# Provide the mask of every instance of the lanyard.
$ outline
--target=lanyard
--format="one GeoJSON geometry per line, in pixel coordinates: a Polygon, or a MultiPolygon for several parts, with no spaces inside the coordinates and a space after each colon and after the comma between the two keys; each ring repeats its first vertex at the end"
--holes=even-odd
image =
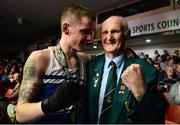
{"type": "Polygon", "coordinates": [[[67,68],[68,67],[67,64],[64,53],[63,52],[59,44],[59,42],[56,47],[57,55],[58,57],[58,61],[62,66],[67,68]]]}
{"type": "Polygon", "coordinates": [[[67,62],[64,54],[61,48],[59,42],[56,47],[57,55],[58,57],[57,61],[58,59],[59,64],[61,64],[67,78],[67,80],[70,76],[70,74],[68,68],[67,62]]]}
{"type": "MultiPolygon", "coordinates": [[[[61,48],[59,42],[56,47],[57,54],[58,58],[57,61],[58,59],[59,64],[61,64],[67,78],[68,80],[70,77],[70,73],[68,69],[68,65],[64,54],[61,48]]],[[[79,61],[78,60],[78,62],[79,62],[79,61]]],[[[78,64],[79,66],[79,63],[78,64]]]]}

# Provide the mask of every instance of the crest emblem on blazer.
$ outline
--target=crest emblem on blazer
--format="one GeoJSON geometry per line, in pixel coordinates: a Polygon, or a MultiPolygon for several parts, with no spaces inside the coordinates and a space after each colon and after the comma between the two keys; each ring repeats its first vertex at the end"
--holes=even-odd
{"type": "Polygon", "coordinates": [[[124,94],[124,92],[126,88],[126,87],[122,80],[121,81],[119,92],[120,94],[124,94]]]}
{"type": "Polygon", "coordinates": [[[96,87],[97,87],[100,75],[98,74],[100,73],[96,73],[95,77],[93,79],[93,84],[94,82],[93,86],[96,87]]]}

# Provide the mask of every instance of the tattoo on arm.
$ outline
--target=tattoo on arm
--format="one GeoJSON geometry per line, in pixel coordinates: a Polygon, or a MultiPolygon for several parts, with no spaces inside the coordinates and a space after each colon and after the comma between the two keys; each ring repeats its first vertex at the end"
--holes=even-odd
{"type": "Polygon", "coordinates": [[[26,80],[34,80],[35,74],[35,63],[36,63],[34,59],[31,59],[26,62],[23,74],[23,79],[26,80]]]}
{"type": "Polygon", "coordinates": [[[39,85],[37,84],[40,84],[36,82],[36,78],[34,77],[36,77],[35,60],[36,59],[28,59],[24,67],[23,75],[23,79],[21,85],[19,93],[19,99],[18,99],[19,101],[30,102],[34,101],[35,98],[38,91],[39,85]]]}

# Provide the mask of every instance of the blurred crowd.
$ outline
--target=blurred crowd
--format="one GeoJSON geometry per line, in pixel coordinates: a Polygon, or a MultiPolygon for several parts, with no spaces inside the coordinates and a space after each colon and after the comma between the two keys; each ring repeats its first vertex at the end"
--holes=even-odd
{"type": "Polygon", "coordinates": [[[148,56],[150,55],[143,53],[142,51],[138,56],[132,49],[128,48],[127,48],[125,52],[126,59],[127,58],[140,58],[146,61],[153,66],[157,68],[158,74],[158,81],[157,87],[161,93],[165,93],[164,92],[169,94],[168,99],[170,103],[180,105],[180,59],[179,50],[175,50],[173,55],[170,55],[168,51],[169,50],[164,50],[162,55],[160,54],[159,54],[158,50],[154,50],[154,55],[152,58],[148,56]]]}
{"type": "Polygon", "coordinates": [[[24,64],[20,62],[17,61],[17,59],[13,59],[11,60],[7,58],[2,58],[4,59],[0,60],[0,99],[2,100],[11,101],[12,103],[16,103],[18,96],[18,91],[21,83],[22,77],[23,68],[24,64]]]}

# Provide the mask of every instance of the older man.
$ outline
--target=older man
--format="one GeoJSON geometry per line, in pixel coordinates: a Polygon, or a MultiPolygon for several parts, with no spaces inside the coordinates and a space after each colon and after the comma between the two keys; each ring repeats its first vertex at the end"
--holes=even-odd
{"type": "Polygon", "coordinates": [[[102,45],[104,49],[105,54],[99,56],[90,61],[88,65],[88,79],[87,77],[88,85],[88,111],[89,119],[90,123],[108,123],[112,124],[121,123],[164,123],[164,107],[162,99],[160,94],[156,88],[157,80],[157,73],[155,68],[144,61],[140,59],[125,59],[123,54],[125,47],[125,42],[129,34],[128,29],[127,23],[123,17],[115,16],[111,16],[102,23],[102,45]]]}

